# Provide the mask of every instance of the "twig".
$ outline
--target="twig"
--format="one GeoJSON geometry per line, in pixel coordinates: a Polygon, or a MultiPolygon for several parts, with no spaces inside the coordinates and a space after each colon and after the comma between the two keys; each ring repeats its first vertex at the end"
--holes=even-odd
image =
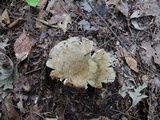
{"type": "Polygon", "coordinates": [[[37,18],[35,17],[32,18],[35,19],[37,21],[42,23],[46,25],[54,28],[59,28],[55,25],[52,25],[45,21],[37,18]]]}
{"type": "Polygon", "coordinates": [[[25,75],[27,75],[33,73],[42,69],[43,68],[38,68],[36,69],[25,73],[25,75]]]}

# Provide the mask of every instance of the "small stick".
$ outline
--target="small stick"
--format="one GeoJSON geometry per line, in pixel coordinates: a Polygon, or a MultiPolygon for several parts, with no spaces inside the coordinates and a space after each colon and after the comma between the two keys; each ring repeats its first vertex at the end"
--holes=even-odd
{"type": "Polygon", "coordinates": [[[33,70],[25,73],[25,75],[27,75],[40,70],[42,69],[40,68],[33,70]]]}
{"type": "Polygon", "coordinates": [[[37,18],[35,17],[32,18],[35,19],[35,20],[44,24],[51,27],[58,28],[56,25],[52,25],[45,21],[37,18]]]}

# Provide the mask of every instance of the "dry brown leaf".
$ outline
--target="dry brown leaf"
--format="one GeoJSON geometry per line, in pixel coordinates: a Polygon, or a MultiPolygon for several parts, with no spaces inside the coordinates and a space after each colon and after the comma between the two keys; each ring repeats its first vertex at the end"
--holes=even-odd
{"type": "Polygon", "coordinates": [[[24,29],[22,33],[16,41],[15,40],[14,46],[14,50],[16,58],[21,61],[25,60],[28,56],[31,50],[32,45],[30,39],[29,35],[27,35],[27,33],[25,31],[24,29]]]}
{"type": "Polygon", "coordinates": [[[8,14],[7,9],[5,9],[0,18],[0,23],[2,27],[6,29],[7,27],[10,23],[10,19],[8,14]]]}
{"type": "Polygon", "coordinates": [[[138,73],[138,68],[137,67],[138,65],[136,60],[127,52],[125,48],[122,48],[124,57],[125,57],[125,60],[128,66],[133,70],[138,73]]]}
{"type": "Polygon", "coordinates": [[[131,69],[138,73],[137,62],[134,58],[130,57],[125,57],[126,62],[131,69]]]}

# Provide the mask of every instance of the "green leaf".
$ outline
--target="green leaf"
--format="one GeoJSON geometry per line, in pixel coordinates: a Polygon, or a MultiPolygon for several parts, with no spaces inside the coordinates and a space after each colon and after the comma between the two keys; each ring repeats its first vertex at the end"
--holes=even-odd
{"type": "Polygon", "coordinates": [[[31,6],[36,7],[37,3],[38,5],[39,0],[24,0],[31,6]]]}

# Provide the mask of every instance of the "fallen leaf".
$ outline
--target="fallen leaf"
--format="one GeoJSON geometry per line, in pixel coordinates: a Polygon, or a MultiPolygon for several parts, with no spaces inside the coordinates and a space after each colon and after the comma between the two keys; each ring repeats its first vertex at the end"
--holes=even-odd
{"type": "Polygon", "coordinates": [[[5,98],[4,100],[5,106],[4,110],[1,111],[6,111],[7,114],[4,113],[6,112],[2,113],[7,117],[8,117],[9,120],[19,120],[20,118],[20,116],[17,110],[16,109],[15,105],[13,104],[12,95],[13,94],[8,94],[5,98]]]}
{"type": "Polygon", "coordinates": [[[36,104],[32,107],[32,112],[30,112],[29,116],[26,118],[26,120],[39,120],[41,118],[37,114],[40,114],[40,112],[43,110],[44,107],[43,107],[43,105],[38,105],[36,104]],[[38,113],[36,114],[36,113],[38,113]]]}
{"type": "Polygon", "coordinates": [[[143,89],[147,87],[147,83],[143,83],[143,85],[139,86],[137,86],[139,87],[133,90],[135,91],[128,91],[129,96],[132,98],[132,106],[130,107],[133,107],[140,101],[144,98],[149,97],[146,95],[144,95],[140,93],[143,89]]]}
{"type": "Polygon", "coordinates": [[[52,17],[49,21],[49,24],[58,24],[56,25],[64,31],[64,34],[67,30],[68,23],[69,24],[71,24],[71,18],[69,14],[64,13],[62,14],[57,14],[52,17]]]}
{"type": "Polygon", "coordinates": [[[30,39],[29,35],[27,35],[27,33],[25,31],[24,29],[22,33],[16,41],[15,40],[14,46],[14,50],[16,58],[21,61],[25,60],[28,56],[31,50],[32,45],[30,39]]]}
{"type": "Polygon", "coordinates": [[[154,51],[154,50],[151,46],[151,42],[145,42],[145,41],[141,43],[141,48],[143,49],[140,53],[141,58],[143,61],[144,62],[149,65],[151,66],[152,64],[152,58],[154,51]]]}
{"type": "Polygon", "coordinates": [[[30,91],[31,87],[31,86],[26,76],[25,76],[21,74],[19,74],[18,78],[16,79],[19,79],[15,82],[14,86],[14,90],[15,92],[20,91],[24,91],[22,90],[26,91],[30,91]]]}
{"type": "Polygon", "coordinates": [[[144,25],[140,25],[140,23],[136,20],[133,18],[137,18],[137,19],[141,17],[144,17],[151,16],[155,17],[155,22],[158,27],[160,26],[160,7],[158,5],[158,1],[153,0],[147,1],[149,0],[146,0],[142,2],[138,2],[136,5],[136,6],[138,9],[133,11],[132,15],[130,16],[131,22],[135,27],[135,28],[139,30],[143,30],[144,28],[144,30],[149,28],[152,24],[152,19],[148,25],[148,23],[144,23],[144,25]],[[133,23],[134,20],[134,25],[133,23]]]}
{"type": "Polygon", "coordinates": [[[125,57],[126,62],[131,69],[138,73],[137,62],[134,58],[130,57],[125,56],[127,57],[125,57]]]}
{"type": "Polygon", "coordinates": [[[84,10],[88,12],[91,12],[92,10],[91,6],[89,4],[87,1],[84,1],[80,3],[80,7],[84,10]]]}
{"type": "Polygon", "coordinates": [[[48,0],[39,0],[38,4],[37,5],[39,8],[44,9],[46,5],[47,1],[48,0]]]}
{"type": "Polygon", "coordinates": [[[2,50],[6,51],[5,47],[6,48],[9,44],[6,43],[8,43],[8,39],[4,39],[6,40],[0,42],[0,50],[2,50]]]}
{"type": "Polygon", "coordinates": [[[13,63],[9,57],[3,53],[0,52],[0,87],[5,86],[3,87],[4,91],[6,89],[12,89],[13,87],[13,83],[12,85],[13,81],[12,76],[14,68],[13,63]]]}
{"type": "Polygon", "coordinates": [[[137,67],[138,65],[136,60],[132,57],[131,56],[126,50],[127,49],[123,48],[123,51],[126,62],[129,67],[133,70],[138,73],[138,68],[137,67]]]}
{"type": "Polygon", "coordinates": [[[160,78],[159,77],[155,77],[153,81],[153,82],[156,86],[160,88],[160,78]]]}
{"type": "Polygon", "coordinates": [[[155,49],[155,53],[153,54],[154,60],[154,62],[160,66],[160,44],[158,44],[155,49]]]}
{"type": "Polygon", "coordinates": [[[51,18],[49,22],[50,24],[54,24],[58,26],[58,28],[61,28],[65,33],[67,30],[67,26],[69,22],[71,24],[72,23],[71,18],[72,17],[74,16],[75,18],[77,13],[78,15],[82,13],[81,11],[72,1],[68,0],[62,1],[64,0],[51,0],[46,8],[46,11],[52,13],[53,17],[51,18]]]}
{"type": "Polygon", "coordinates": [[[143,49],[140,53],[141,59],[143,59],[143,61],[147,64],[151,66],[152,64],[153,66],[152,59],[153,57],[154,62],[159,65],[160,65],[160,56],[159,58],[160,54],[160,44],[157,44],[154,49],[154,46],[153,48],[151,42],[147,41],[146,43],[145,41],[141,43],[141,48],[143,49]]]}
{"type": "Polygon", "coordinates": [[[16,94],[16,98],[19,99],[19,103],[18,101],[17,106],[23,114],[24,112],[25,114],[25,110],[23,106],[23,94],[19,93],[18,94],[17,96],[16,94]]]}
{"type": "Polygon", "coordinates": [[[107,6],[111,5],[115,5],[117,9],[118,10],[124,15],[127,17],[128,17],[129,11],[129,9],[127,1],[119,0],[106,0],[106,4],[107,6]]]}
{"type": "Polygon", "coordinates": [[[120,0],[120,1],[117,6],[117,9],[124,15],[128,18],[129,13],[129,9],[128,4],[126,0],[122,1],[124,0],[120,0]]]}
{"type": "Polygon", "coordinates": [[[10,19],[8,14],[7,9],[5,9],[0,18],[0,23],[2,27],[6,29],[7,27],[10,23],[10,19]]]}
{"type": "Polygon", "coordinates": [[[70,0],[64,0],[66,1],[60,0],[51,0],[46,8],[46,11],[51,12],[53,14],[62,13],[60,14],[67,13],[72,13],[70,14],[75,13],[79,14],[80,12],[80,11],[76,5],[70,0]]]}
{"type": "Polygon", "coordinates": [[[79,27],[80,28],[86,30],[95,31],[99,30],[94,26],[93,26],[87,21],[83,19],[84,20],[82,20],[78,23],[79,27]]]}

